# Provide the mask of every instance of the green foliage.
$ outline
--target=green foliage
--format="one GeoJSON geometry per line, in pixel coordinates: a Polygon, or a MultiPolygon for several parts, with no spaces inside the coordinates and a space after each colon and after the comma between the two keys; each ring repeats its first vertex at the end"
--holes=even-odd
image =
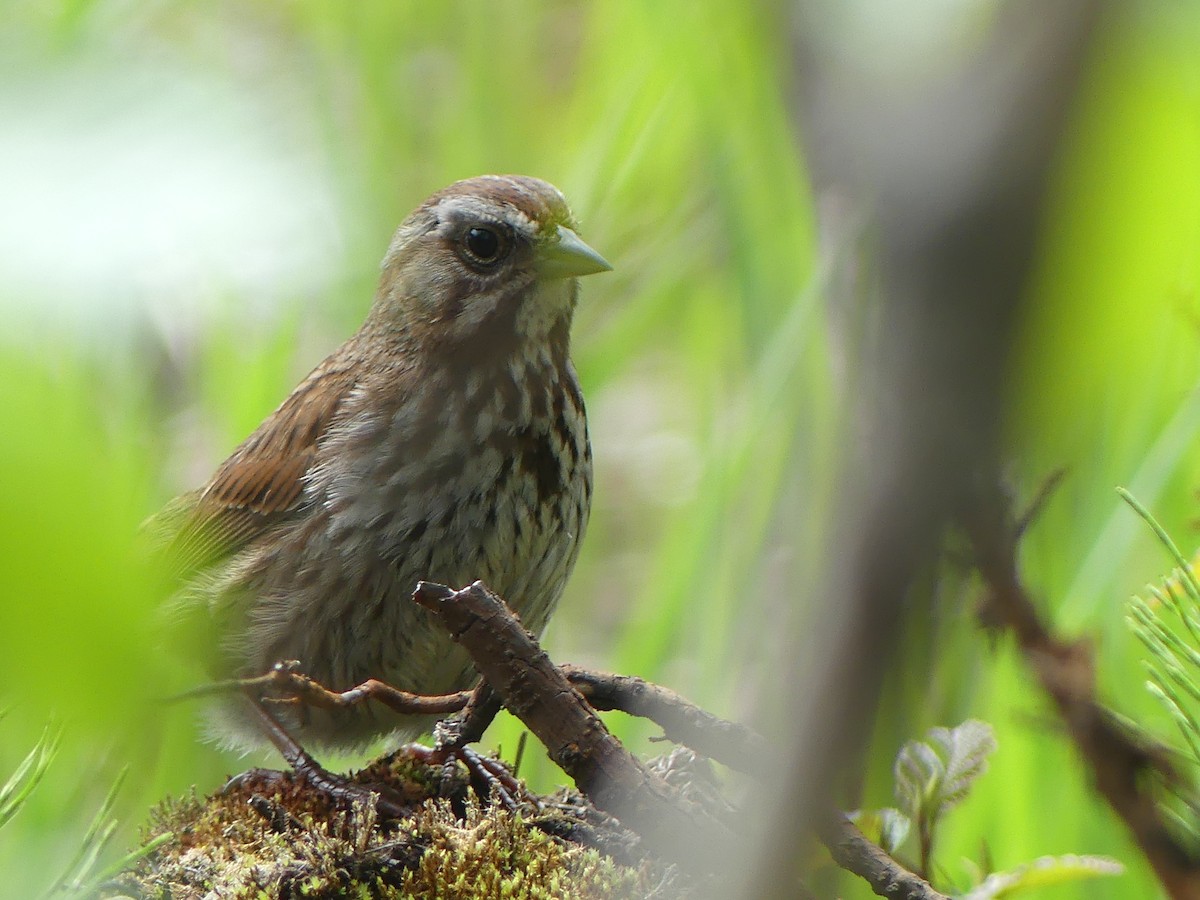
{"type": "MultiPolygon", "coordinates": [[[[915,824],[919,843],[919,872],[934,883],[933,849],[946,813],[963,802],[987,769],[988,760],[998,747],[992,726],[982,721],[968,720],[953,728],[935,727],[928,732],[926,740],[910,740],[902,746],[894,761],[895,794],[899,807],[858,812],[853,818],[861,831],[890,855],[897,856],[915,824]]],[[[987,900],[1010,896],[1047,886],[1073,883],[1123,873],[1125,867],[1111,858],[1070,854],[1057,857],[1046,856],[1001,872],[988,873],[976,863],[965,861],[970,887],[960,895],[964,900],[987,900]]]]}
{"type": "MultiPolygon", "coordinates": [[[[813,591],[838,505],[829,475],[860,437],[842,415],[861,385],[841,312],[825,305],[828,279],[858,277],[854,248],[819,243],[796,112],[806,90],[791,54],[792,3],[648,3],[397,3],[392,0],[8,4],[0,48],[0,193],[5,200],[0,257],[0,681],[6,718],[0,773],[16,772],[53,715],[65,725],[56,760],[2,832],[0,869],[13,896],[36,896],[71,859],[117,770],[132,765],[105,860],[139,844],[133,829],[151,803],[196,784],[206,792],[249,763],[199,742],[194,706],[146,704],[196,682],[153,639],[155,597],[128,545],[138,523],[177,491],[193,487],[365,313],[388,234],[411,204],[451,179],[493,170],[524,171],[554,180],[572,200],[589,239],[617,268],[583,290],[575,342],[597,456],[596,503],[580,564],[546,638],[554,658],[647,676],[735,719],[766,711],[798,649],[789,638],[840,599],[813,591]]],[[[1012,377],[1008,457],[1022,486],[1064,465],[1072,475],[1023,545],[1023,570],[1058,627],[1095,636],[1105,697],[1134,720],[1174,715],[1141,688],[1141,646],[1113,610],[1159,570],[1158,550],[1109,490],[1126,483],[1183,543],[1196,516],[1200,426],[1197,280],[1200,255],[1200,5],[1125,4],[1101,27],[1049,200],[1012,377]]],[[[1054,729],[1045,728],[1022,661],[1004,645],[990,654],[972,624],[970,593],[947,582],[935,614],[904,639],[913,654],[889,686],[873,747],[892,748],[935,724],[973,716],[996,724],[1004,745],[937,839],[939,859],[978,857],[981,834],[1001,870],[1045,853],[1103,852],[1131,865],[1121,883],[1047,889],[1052,897],[1157,898],[1154,880],[1054,729]]],[[[866,799],[878,807],[894,802],[891,749],[869,757],[866,799]]],[[[561,777],[535,748],[522,768],[543,789],[561,777]]],[[[521,729],[508,719],[486,739],[510,749],[521,729]]],[[[635,743],[648,729],[614,715],[612,726],[635,743]]],[[[1184,711],[1192,697],[1151,654],[1184,711]]],[[[945,53],[971,52],[972,33],[961,33],[945,53]]],[[[878,55],[846,39],[847,57],[878,55]]],[[[1185,622],[1168,623],[1192,647],[1185,622]]],[[[905,15],[914,27],[939,15],[905,15]]],[[[836,214],[837,190],[821,199],[836,214]]]]}
{"type": "Polygon", "coordinates": [[[1120,495],[1150,527],[1176,567],[1158,586],[1148,586],[1148,597],[1133,596],[1126,621],[1145,649],[1147,656],[1143,661],[1148,692],[1160,702],[1182,737],[1186,748],[1180,755],[1188,763],[1163,799],[1163,812],[1193,843],[1200,839],[1200,798],[1195,787],[1200,780],[1200,588],[1192,564],[1188,562],[1162,525],[1129,491],[1119,489],[1120,495]]]}
{"type": "Polygon", "coordinates": [[[961,900],[993,900],[1018,894],[1043,887],[1088,881],[1096,878],[1120,875],[1126,870],[1120,863],[1105,857],[1069,855],[1055,857],[1044,857],[1007,871],[988,875],[975,887],[961,896],[961,900]]]}
{"type": "MultiPolygon", "coordinates": [[[[20,810],[44,776],[55,756],[61,736],[60,730],[53,726],[47,726],[34,746],[0,788],[0,830],[4,827],[20,810]]],[[[0,711],[0,721],[4,718],[6,712],[0,711]]]]}
{"type": "Polygon", "coordinates": [[[110,816],[117,796],[128,774],[127,768],[120,775],[110,788],[100,808],[90,823],[79,848],[63,875],[52,885],[49,892],[81,893],[89,882],[89,876],[95,869],[99,857],[111,840],[118,827],[117,821],[110,816]]]}
{"type": "Polygon", "coordinates": [[[912,818],[893,807],[885,807],[877,810],[861,810],[856,812],[852,818],[858,828],[870,839],[877,844],[887,853],[891,855],[901,848],[911,832],[912,818]]]}
{"type": "Polygon", "coordinates": [[[1196,718],[1196,704],[1200,699],[1200,655],[1196,648],[1200,643],[1196,630],[1197,622],[1195,612],[1190,608],[1194,603],[1180,586],[1186,579],[1168,579],[1161,588],[1150,587],[1150,600],[1138,597],[1131,601],[1128,621],[1131,628],[1144,645],[1151,658],[1144,661],[1147,677],[1146,687],[1163,705],[1185,740],[1193,765],[1200,765],[1200,723],[1196,718]]]}
{"type": "Polygon", "coordinates": [[[94,896],[102,884],[174,838],[171,832],[157,834],[137,848],[101,866],[102,856],[118,831],[120,823],[112,814],[118,796],[126,780],[128,769],[124,769],[113,783],[88,828],[79,847],[69,865],[47,891],[47,895],[94,896]]]}
{"type": "Polygon", "coordinates": [[[975,720],[968,720],[954,728],[937,727],[928,732],[929,741],[910,740],[898,752],[894,766],[896,798],[901,812],[916,824],[920,842],[921,872],[928,872],[932,855],[935,830],[945,814],[965,798],[972,785],[985,771],[987,758],[995,749],[996,744],[991,725],[975,720]]]}
{"type": "MultiPolygon", "coordinates": [[[[98,867],[98,861],[118,828],[118,823],[111,815],[115,801],[128,773],[126,769],[114,782],[87,830],[73,858],[65,870],[46,890],[46,896],[56,895],[93,896],[102,882],[128,867],[173,837],[170,833],[160,834],[144,845],[103,867],[98,867]]],[[[63,729],[56,725],[48,725],[33,748],[13,773],[0,788],[0,830],[21,810],[45,776],[58,751],[63,729]]],[[[0,710],[0,721],[7,714],[0,710]]]]}

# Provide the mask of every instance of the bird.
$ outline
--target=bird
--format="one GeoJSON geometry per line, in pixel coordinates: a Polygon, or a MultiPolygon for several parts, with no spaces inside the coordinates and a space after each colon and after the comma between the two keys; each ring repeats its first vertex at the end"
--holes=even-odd
{"type": "MultiPolygon", "coordinates": [[[[459,586],[482,580],[506,600],[529,630],[539,635],[564,591],[587,526],[593,486],[592,456],[582,391],[570,354],[570,331],[582,276],[608,271],[611,265],[584,241],[562,192],[544,180],[521,175],[485,175],[456,182],[434,193],[401,222],[385,254],[374,300],[361,327],[317,366],[218,467],[205,485],[170,502],[150,525],[175,578],[167,613],[175,634],[214,679],[253,678],[283,661],[296,661],[302,672],[330,690],[344,690],[371,678],[420,695],[447,693],[470,687],[475,676],[467,653],[410,596],[420,580],[459,586]]],[[[273,714],[296,740],[332,749],[353,749],[381,736],[414,739],[433,723],[425,716],[402,716],[367,703],[339,709],[278,708],[273,714]]],[[[218,701],[207,715],[210,736],[226,746],[247,750],[264,745],[261,723],[241,697],[218,701]]]]}

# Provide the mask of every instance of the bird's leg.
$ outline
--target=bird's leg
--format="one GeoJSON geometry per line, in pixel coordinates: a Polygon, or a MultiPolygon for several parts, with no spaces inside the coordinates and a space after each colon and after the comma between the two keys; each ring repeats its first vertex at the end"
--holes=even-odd
{"type": "MultiPolygon", "coordinates": [[[[411,808],[393,791],[383,784],[368,787],[324,769],[291,735],[254,695],[248,694],[248,699],[257,716],[265,734],[295,773],[310,786],[339,804],[346,805],[364,801],[372,805],[385,816],[398,819],[410,812],[411,808]]],[[[276,782],[283,773],[267,770],[255,769],[234,777],[224,787],[225,794],[257,778],[276,782]]]]}
{"type": "Polygon", "coordinates": [[[518,780],[501,761],[482,756],[467,746],[480,739],[502,707],[501,698],[483,681],[474,690],[442,695],[421,695],[399,690],[381,681],[370,679],[345,691],[332,691],[300,672],[296,661],[278,662],[266,675],[242,680],[236,683],[249,697],[268,737],[296,772],[310,784],[336,797],[364,796],[366,789],[320,767],[269,711],[266,704],[297,703],[318,708],[333,709],[350,707],[373,699],[399,713],[420,715],[457,713],[435,725],[433,749],[412,743],[406,747],[412,756],[429,765],[439,766],[461,761],[467,769],[473,790],[485,800],[496,794],[500,803],[510,809],[517,808],[517,798],[525,793],[518,780]],[[281,695],[276,697],[263,696],[268,691],[281,695]]]}
{"type": "Polygon", "coordinates": [[[370,700],[376,700],[396,712],[408,715],[433,715],[460,712],[471,698],[471,692],[465,691],[441,695],[422,695],[400,690],[375,679],[369,679],[345,691],[331,691],[299,670],[299,661],[290,660],[276,663],[268,673],[258,677],[238,680],[235,684],[253,697],[257,697],[268,703],[300,703],[317,708],[338,709],[355,706],[370,700]],[[280,698],[265,696],[269,690],[281,694],[280,698]]]}

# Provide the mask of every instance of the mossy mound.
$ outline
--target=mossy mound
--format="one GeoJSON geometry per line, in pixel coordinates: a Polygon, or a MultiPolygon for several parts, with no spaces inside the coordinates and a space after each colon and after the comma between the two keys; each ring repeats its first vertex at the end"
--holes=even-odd
{"type": "Polygon", "coordinates": [[[561,794],[512,810],[482,805],[471,793],[464,774],[430,766],[401,750],[351,777],[362,786],[384,785],[411,807],[411,815],[385,819],[365,800],[342,806],[289,773],[252,773],[221,794],[168,802],[155,811],[145,840],[169,832],[174,836],[110,886],[105,897],[234,898],[479,898],[608,900],[685,897],[683,877],[671,867],[640,854],[638,839],[573,795],[561,794]]]}

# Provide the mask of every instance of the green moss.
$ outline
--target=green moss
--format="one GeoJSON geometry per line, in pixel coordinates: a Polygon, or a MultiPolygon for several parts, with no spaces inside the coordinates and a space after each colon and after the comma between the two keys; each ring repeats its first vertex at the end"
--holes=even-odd
{"type": "Polygon", "coordinates": [[[646,897],[650,892],[649,885],[661,879],[661,872],[648,884],[646,865],[635,868],[621,865],[593,850],[570,845],[544,834],[520,816],[506,811],[472,806],[464,821],[445,816],[446,806],[430,805],[419,816],[419,830],[430,837],[430,844],[415,867],[405,872],[401,883],[406,896],[452,898],[500,897],[517,900],[551,898],[646,897]]]}
{"type": "Polygon", "coordinates": [[[341,809],[326,796],[290,775],[245,778],[232,790],[203,799],[193,796],[163,804],[153,815],[146,839],[170,830],[177,837],[140,861],[116,883],[117,893],[149,897],[198,898],[208,895],[249,900],[285,898],[511,898],[515,900],[589,900],[680,896],[671,870],[652,859],[617,860],[547,832],[538,823],[556,821],[555,835],[566,833],[562,822],[586,824],[579,833],[595,833],[595,811],[554,800],[555,813],[540,813],[532,803],[524,812],[481,806],[470,793],[464,776],[428,766],[402,753],[380,761],[353,777],[360,785],[383,785],[410,804],[413,812],[396,820],[383,820],[366,800],[341,809]]]}

